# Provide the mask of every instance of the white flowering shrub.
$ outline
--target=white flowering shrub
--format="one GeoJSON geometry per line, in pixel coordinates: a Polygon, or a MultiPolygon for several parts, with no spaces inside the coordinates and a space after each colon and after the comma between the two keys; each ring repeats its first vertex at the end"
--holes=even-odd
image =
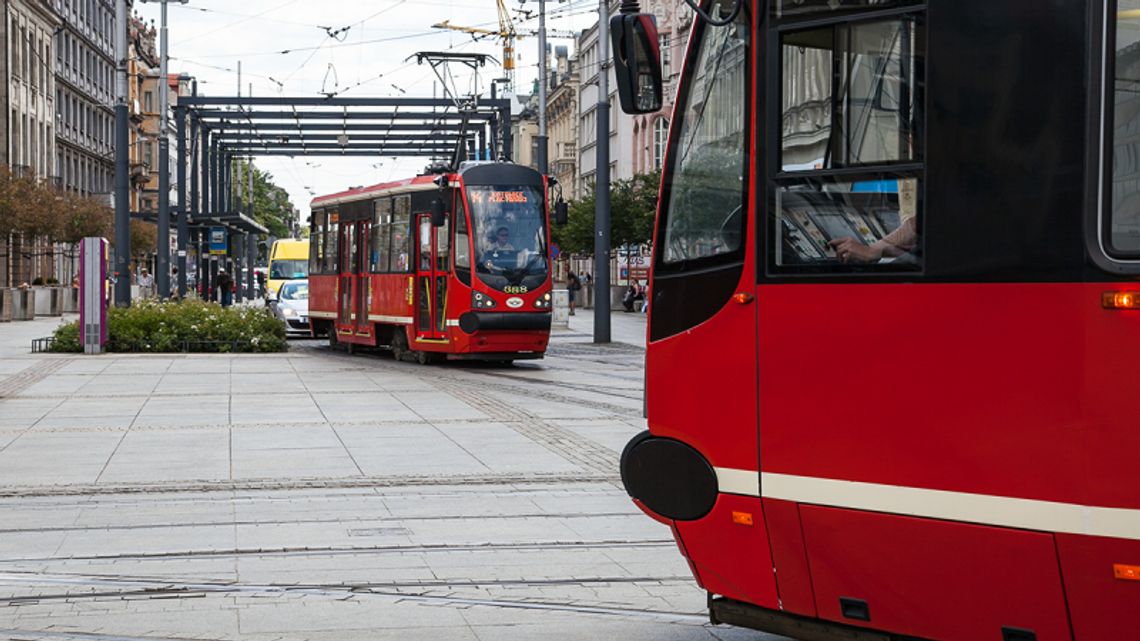
{"type": "MultiPolygon", "coordinates": [[[[139,300],[128,308],[111,308],[108,314],[109,351],[128,352],[284,352],[287,346],[284,325],[272,316],[266,308],[237,306],[223,309],[219,304],[193,300],[162,302],[154,300],[139,300]]],[[[77,322],[62,325],[54,332],[53,352],[82,352],[77,322]]]]}

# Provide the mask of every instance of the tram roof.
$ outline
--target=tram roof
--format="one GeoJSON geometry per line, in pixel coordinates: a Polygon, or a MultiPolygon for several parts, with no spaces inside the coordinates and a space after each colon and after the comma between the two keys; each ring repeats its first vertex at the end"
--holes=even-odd
{"type": "Polygon", "coordinates": [[[337,193],[319,196],[313,199],[310,204],[311,208],[333,205],[364,200],[397,192],[410,192],[430,189],[436,186],[434,182],[436,175],[432,174],[426,174],[407,179],[354,188],[337,193]]]}

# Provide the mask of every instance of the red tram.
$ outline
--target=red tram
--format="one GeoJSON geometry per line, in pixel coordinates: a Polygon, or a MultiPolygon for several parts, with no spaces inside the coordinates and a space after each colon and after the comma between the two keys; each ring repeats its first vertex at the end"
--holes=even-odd
{"type": "Polygon", "coordinates": [[[398,358],[429,362],[449,357],[502,361],[542,358],[547,346],[551,322],[551,270],[546,178],[530,168],[502,162],[465,162],[459,169],[317,197],[311,204],[309,313],[314,334],[328,334],[330,343],[390,348],[398,358]]]}
{"type": "MultiPolygon", "coordinates": [[[[940,641],[1114,641],[1140,638],[1140,420],[1136,412],[1140,369],[1140,0],[1059,0],[1045,4],[1002,0],[706,0],[694,23],[674,111],[656,225],[649,314],[646,392],[649,429],[627,445],[620,464],[625,488],[647,514],[669,526],[698,583],[708,591],[712,619],[807,639],[934,639],[940,641]]],[[[655,29],[644,15],[613,18],[619,87],[627,111],[650,112],[660,107],[655,29]]]]}

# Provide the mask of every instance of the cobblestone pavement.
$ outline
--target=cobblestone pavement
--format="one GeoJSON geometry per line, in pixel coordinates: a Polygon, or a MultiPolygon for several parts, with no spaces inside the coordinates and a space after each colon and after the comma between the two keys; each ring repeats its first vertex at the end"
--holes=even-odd
{"type": "Polygon", "coordinates": [[[51,333],[53,320],[0,325],[0,638],[47,641],[454,639],[477,640],[621,638],[634,640],[775,639],[758,633],[707,624],[704,594],[696,587],[667,529],[638,513],[619,486],[616,458],[629,437],[641,429],[644,316],[614,315],[614,337],[629,343],[591,344],[588,317],[579,313],[570,329],[556,332],[547,360],[504,368],[479,365],[418,366],[377,355],[333,352],[313,341],[295,342],[288,354],[257,356],[45,356],[28,354],[29,340],[51,333]]]}

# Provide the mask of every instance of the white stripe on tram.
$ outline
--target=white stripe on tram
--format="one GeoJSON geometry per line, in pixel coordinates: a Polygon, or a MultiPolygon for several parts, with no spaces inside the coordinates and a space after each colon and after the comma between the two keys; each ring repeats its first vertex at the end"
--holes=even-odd
{"type": "Polygon", "coordinates": [[[413,324],[413,318],[411,317],[384,315],[369,315],[368,320],[376,322],[381,322],[397,324],[413,324]]]}
{"type": "Polygon", "coordinates": [[[1140,540],[1140,510],[1104,507],[1009,497],[770,473],[717,467],[716,471],[720,492],[785,500],[795,502],[958,521],[1042,531],[1140,540]]]}

